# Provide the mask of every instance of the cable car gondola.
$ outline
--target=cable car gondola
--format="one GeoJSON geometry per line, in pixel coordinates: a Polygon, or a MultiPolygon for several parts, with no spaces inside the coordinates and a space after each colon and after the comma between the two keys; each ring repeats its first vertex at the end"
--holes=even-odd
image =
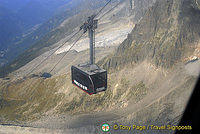
{"type": "Polygon", "coordinates": [[[77,66],[72,66],[71,69],[72,83],[90,95],[93,94],[104,91],[107,89],[107,71],[101,68],[94,64],[95,63],[94,58],[95,51],[94,48],[94,38],[95,30],[97,27],[97,23],[98,21],[94,19],[96,15],[92,15],[91,17],[88,17],[88,19],[79,29],[84,31],[84,33],[88,31],[90,40],[90,63],[88,64],[80,64],[77,66]]]}
{"type": "Polygon", "coordinates": [[[107,71],[103,69],[100,68],[96,65],[85,64],[85,65],[72,66],[71,68],[72,76],[72,83],[90,95],[93,94],[95,94],[99,92],[104,91],[107,89],[107,71]]]}

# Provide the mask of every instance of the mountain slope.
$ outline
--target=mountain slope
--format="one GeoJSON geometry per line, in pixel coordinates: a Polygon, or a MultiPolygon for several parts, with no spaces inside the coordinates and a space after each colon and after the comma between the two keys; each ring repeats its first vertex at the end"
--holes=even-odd
{"type": "Polygon", "coordinates": [[[148,8],[153,5],[156,1],[157,0],[141,0],[143,1],[139,0],[130,0],[131,2],[132,11],[131,11],[133,15],[134,13],[134,21],[137,22],[141,19],[142,15],[143,17],[145,13],[148,8]]]}
{"type": "Polygon", "coordinates": [[[193,2],[189,0],[179,1],[168,0],[170,1],[159,1],[151,8],[148,11],[140,22],[140,23],[136,25],[132,32],[125,41],[121,44],[116,52],[112,58],[108,58],[104,67],[108,68],[110,67],[114,67],[122,65],[129,63],[140,62],[146,59],[152,60],[156,65],[160,65],[164,67],[170,67],[179,61],[183,61],[186,57],[186,59],[193,53],[199,42],[200,32],[200,10],[192,7],[193,2]]]}
{"type": "Polygon", "coordinates": [[[34,26],[35,25],[43,23],[46,21],[55,14],[55,11],[59,9],[62,6],[66,4],[69,4],[67,3],[71,1],[70,0],[66,1],[62,0],[57,1],[55,0],[49,0],[43,1],[37,0],[33,0],[31,1],[30,1],[25,5],[22,7],[17,11],[17,15],[20,16],[20,17],[24,24],[24,29],[28,29],[34,26]]]}
{"type": "Polygon", "coordinates": [[[15,52],[7,55],[7,59],[11,59],[15,56],[17,56],[12,62],[4,67],[0,68],[0,74],[5,76],[6,74],[15,70],[18,69],[32,60],[38,56],[52,48],[47,49],[48,47],[53,45],[57,42],[59,41],[67,35],[70,35],[75,28],[76,28],[86,20],[86,18],[103,6],[105,5],[106,1],[101,1],[101,2],[97,0],[92,2],[90,0],[84,1],[80,0],[75,2],[70,2],[65,6],[66,10],[62,9],[65,12],[61,12],[42,25],[36,30],[31,34],[27,35],[26,37],[19,41],[20,42],[11,49],[15,52]],[[62,23],[65,19],[67,23],[62,23]],[[58,26],[62,24],[61,28],[58,26]],[[26,49],[29,47],[28,51],[26,49]]]}
{"type": "Polygon", "coordinates": [[[12,37],[14,37],[21,34],[22,33],[22,29],[21,24],[22,23],[19,18],[19,16],[15,15],[13,12],[6,8],[0,5],[0,50],[3,50],[8,47],[8,44],[6,44],[10,41],[8,40],[14,40],[14,38],[12,37]]]}
{"type": "Polygon", "coordinates": [[[1,5],[15,13],[29,2],[31,0],[22,0],[24,1],[20,0],[0,0],[0,5],[1,5]]]}
{"type": "Polygon", "coordinates": [[[69,4],[70,0],[58,0],[60,1],[54,0],[48,0],[44,1],[34,0],[24,0],[23,2],[16,0],[1,0],[0,3],[0,8],[1,12],[0,14],[1,18],[0,25],[1,26],[0,31],[1,36],[0,39],[0,50],[5,54],[1,56],[1,61],[7,61],[5,62],[1,62],[2,66],[6,64],[6,62],[10,62],[20,54],[22,53],[28,48],[36,41],[37,41],[43,36],[58,25],[65,19],[71,15],[72,15],[70,9],[73,5],[69,4]],[[67,5],[66,9],[62,9],[63,5],[67,5]],[[68,9],[67,13],[65,10],[68,9]]]}

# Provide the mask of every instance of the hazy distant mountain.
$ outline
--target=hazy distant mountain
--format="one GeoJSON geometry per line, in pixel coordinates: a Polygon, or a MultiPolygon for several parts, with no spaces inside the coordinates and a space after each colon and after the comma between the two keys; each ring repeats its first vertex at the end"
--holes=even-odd
{"type": "MultiPolygon", "coordinates": [[[[38,37],[35,37],[39,35],[39,37],[51,30],[51,26],[45,30],[44,30],[36,35],[37,34],[29,35],[32,33],[38,28],[38,26],[47,21],[56,14],[57,10],[62,7],[66,4],[72,0],[47,0],[43,1],[37,0],[0,0],[0,50],[2,54],[1,55],[1,65],[2,65],[8,62],[31,45],[38,37]]],[[[59,12],[59,14],[63,12],[62,8],[59,12]]],[[[53,22],[56,23],[58,22],[53,22]]]]}
{"type": "Polygon", "coordinates": [[[18,16],[8,9],[4,7],[0,6],[0,50],[4,49],[2,48],[7,48],[8,44],[6,43],[11,42],[12,39],[13,41],[13,37],[14,37],[22,32],[22,23],[19,18],[18,16]]]}
{"type": "MultiPolygon", "coordinates": [[[[106,0],[101,1],[97,0],[87,0],[83,2],[83,0],[77,0],[76,2],[68,1],[68,3],[57,8],[56,13],[55,11],[55,16],[51,17],[48,21],[46,21],[37,28],[33,30],[29,34],[25,34],[24,33],[25,37],[18,38],[20,39],[15,46],[12,46],[12,47],[5,57],[11,61],[13,60],[12,65],[14,63],[16,66],[12,66],[12,68],[8,69],[7,67],[6,71],[15,69],[22,66],[44,52],[43,48],[49,47],[50,46],[54,44],[64,37],[65,33],[70,34],[71,31],[83,22],[83,20],[87,18],[89,16],[85,16],[87,11],[87,15],[91,14],[92,13],[97,9],[105,5],[106,1],[106,0]],[[70,21],[63,27],[55,28],[58,26],[65,20],[68,18],[73,16],[79,13],[81,14],[78,17],[76,22],[72,22],[70,21]],[[25,51],[29,46],[29,50],[25,51]],[[16,64],[13,62],[17,62],[17,64],[16,64]],[[18,56],[17,58],[15,57],[18,56]]],[[[39,2],[37,2],[37,4],[42,4],[39,2]]],[[[50,0],[48,1],[52,1],[54,0],[50,0]]],[[[28,18],[27,21],[29,21],[28,18]]]]}
{"type": "Polygon", "coordinates": [[[13,12],[16,12],[24,6],[30,1],[33,1],[31,0],[0,0],[0,5],[8,9],[13,12]]]}
{"type": "Polygon", "coordinates": [[[24,24],[25,29],[28,28],[30,28],[35,25],[38,24],[42,23],[46,21],[55,14],[55,12],[59,7],[65,5],[63,4],[67,4],[68,1],[60,0],[47,0],[43,1],[39,0],[34,0],[30,1],[20,9],[17,11],[17,15],[20,16],[21,20],[23,21],[25,25],[24,24]]]}

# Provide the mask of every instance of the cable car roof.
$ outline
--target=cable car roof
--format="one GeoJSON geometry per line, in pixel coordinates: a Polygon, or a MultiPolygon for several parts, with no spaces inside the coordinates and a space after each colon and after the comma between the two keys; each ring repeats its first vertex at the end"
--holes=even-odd
{"type": "Polygon", "coordinates": [[[89,75],[91,75],[104,72],[107,70],[102,69],[96,65],[94,64],[90,65],[92,64],[80,64],[77,66],[75,67],[86,73],[89,75]]]}

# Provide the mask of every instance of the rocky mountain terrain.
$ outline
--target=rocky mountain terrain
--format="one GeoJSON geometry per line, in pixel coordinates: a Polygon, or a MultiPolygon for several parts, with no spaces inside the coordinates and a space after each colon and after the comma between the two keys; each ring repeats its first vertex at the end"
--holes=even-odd
{"type": "MultiPolygon", "coordinates": [[[[108,59],[107,64],[106,63],[107,68],[118,66],[121,64],[123,65],[127,63],[134,62],[138,62],[142,61],[147,58],[155,63],[155,65],[160,65],[164,67],[170,67],[179,61],[183,61],[189,58],[195,50],[195,49],[199,49],[199,34],[200,28],[199,30],[200,24],[199,26],[200,16],[199,9],[193,8],[193,3],[189,1],[183,1],[181,4],[178,0],[176,4],[174,1],[161,1],[156,3],[153,7],[149,9],[145,16],[140,22],[140,23],[136,25],[132,32],[124,42],[119,47],[117,51],[112,58],[108,59]],[[177,10],[174,9],[181,9],[177,10]]],[[[198,53],[192,55],[199,57],[198,53]]]]}
{"type": "MultiPolygon", "coordinates": [[[[40,67],[34,72],[35,76],[31,76],[24,79],[17,79],[26,75],[33,66],[43,59],[61,43],[68,38],[63,38],[58,42],[53,44],[53,49],[48,49],[40,53],[29,59],[23,67],[19,66],[19,69],[9,74],[9,78],[4,78],[0,79],[0,122],[3,124],[16,124],[20,126],[0,126],[0,132],[4,130],[8,130],[12,133],[14,129],[21,132],[44,133],[52,132],[59,133],[101,133],[100,125],[104,122],[108,122],[111,126],[118,124],[131,125],[135,124],[140,125],[177,125],[181,117],[195,84],[200,72],[200,44],[199,40],[200,34],[200,0],[165,0],[153,1],[147,5],[148,1],[139,2],[135,0],[133,8],[130,14],[128,7],[130,9],[129,1],[124,2],[116,9],[106,16],[103,20],[99,22],[99,28],[96,32],[96,60],[98,65],[108,70],[108,87],[107,91],[95,95],[89,96],[78,89],[71,84],[70,71],[70,66],[76,64],[88,61],[88,44],[87,35],[81,38],[76,47],[64,58],[62,63],[55,69],[51,78],[45,79],[36,74],[48,71],[63,54],[65,54],[73,40],[67,43],[64,47],[60,49],[40,67]],[[137,9],[137,3],[144,3],[147,10],[140,11],[141,18],[137,19],[137,9]]],[[[133,133],[174,133],[174,130],[147,130],[139,131],[133,133]]],[[[132,133],[134,131],[116,130],[111,129],[111,133],[132,133]]],[[[64,28],[71,19],[67,19],[58,28],[64,28]]],[[[14,65],[22,61],[18,61],[14,65]]]]}
{"type": "Polygon", "coordinates": [[[149,6],[153,5],[156,1],[157,0],[141,0],[143,1],[137,0],[130,0],[131,4],[131,7],[132,11],[131,11],[134,16],[134,17],[133,21],[136,22],[138,22],[145,13],[146,11],[149,7],[149,6]]]}

